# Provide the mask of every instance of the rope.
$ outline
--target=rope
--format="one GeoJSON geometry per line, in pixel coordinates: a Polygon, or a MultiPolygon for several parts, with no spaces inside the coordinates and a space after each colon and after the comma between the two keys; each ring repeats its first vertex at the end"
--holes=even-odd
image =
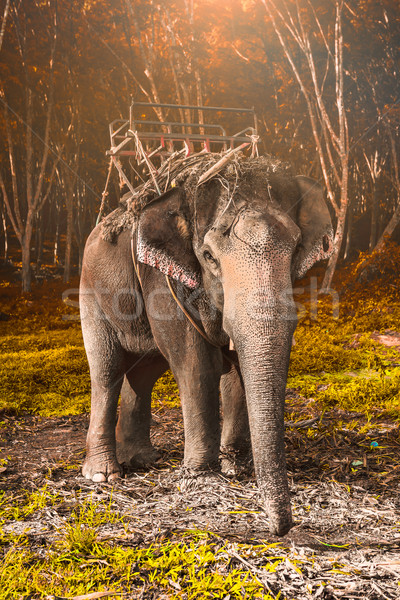
{"type": "Polygon", "coordinates": [[[252,134],[250,137],[251,142],[252,146],[251,158],[258,157],[259,155],[258,149],[258,145],[260,138],[261,137],[257,134],[252,134]]]}
{"type": "Polygon", "coordinates": [[[180,301],[175,292],[173,288],[169,277],[165,275],[167,284],[171,294],[175,301],[186,317],[192,325],[198,332],[207,342],[215,347],[220,348],[220,346],[212,342],[201,327],[200,328],[180,301]]]}
{"type": "MultiPolygon", "coordinates": [[[[196,323],[180,301],[175,292],[173,288],[169,276],[165,275],[166,281],[171,294],[175,301],[186,317],[192,325],[200,334],[207,342],[216,347],[220,347],[210,340],[206,334],[196,323]]],[[[140,275],[137,261],[135,256],[134,247],[134,240],[132,235],[131,240],[131,250],[132,258],[134,269],[138,279],[140,286],[142,290],[142,283],[140,275]]]]}
{"type": "Polygon", "coordinates": [[[136,131],[129,130],[128,134],[129,133],[133,134],[136,143],[137,153],[141,155],[143,160],[145,161],[154,184],[159,195],[161,195],[161,193],[156,177],[157,172],[154,166],[149,159],[144,149],[141,141],[136,131]]]}
{"type": "MultiPolygon", "coordinates": [[[[204,339],[211,345],[215,347],[220,349],[224,358],[230,363],[238,367],[238,362],[232,358],[218,345],[212,342],[209,338],[205,332],[194,320],[184,306],[180,301],[175,292],[169,277],[165,276],[166,281],[170,292],[173,298],[185,316],[191,324],[204,339]]],[[[141,290],[142,290],[142,281],[140,275],[139,270],[134,251],[134,240],[132,235],[131,240],[131,251],[133,264],[135,272],[136,273],[141,290]]]]}
{"type": "Polygon", "coordinates": [[[223,356],[228,362],[237,367],[239,366],[237,361],[232,358],[218,345],[212,342],[207,335],[203,329],[196,323],[180,301],[177,296],[173,288],[169,277],[167,275],[166,278],[167,284],[171,294],[177,304],[191,324],[206,341],[211,345],[215,347],[220,349],[223,356]]]}
{"type": "Polygon", "coordinates": [[[139,270],[134,251],[134,243],[133,236],[132,234],[131,241],[131,252],[134,269],[137,276],[140,287],[142,290],[142,283],[140,275],[139,270]]]}
{"type": "Polygon", "coordinates": [[[111,157],[110,160],[107,177],[105,187],[103,192],[102,195],[101,203],[98,216],[96,222],[96,226],[99,224],[102,218],[105,206],[106,200],[107,194],[108,196],[108,191],[107,191],[110,179],[112,168],[113,162],[111,157]]]}

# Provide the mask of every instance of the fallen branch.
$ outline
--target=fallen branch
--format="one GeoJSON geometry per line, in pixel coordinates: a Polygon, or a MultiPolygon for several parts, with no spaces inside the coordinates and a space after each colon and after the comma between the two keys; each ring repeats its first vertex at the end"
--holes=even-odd
{"type": "Polygon", "coordinates": [[[289,427],[298,429],[307,428],[314,424],[315,423],[321,419],[317,417],[310,419],[296,422],[294,421],[286,421],[285,423],[285,427],[289,427]]]}
{"type": "Polygon", "coordinates": [[[246,142],[228,152],[217,162],[198,179],[198,186],[208,181],[218,173],[227,164],[236,156],[236,154],[249,146],[251,142],[246,142]]]}

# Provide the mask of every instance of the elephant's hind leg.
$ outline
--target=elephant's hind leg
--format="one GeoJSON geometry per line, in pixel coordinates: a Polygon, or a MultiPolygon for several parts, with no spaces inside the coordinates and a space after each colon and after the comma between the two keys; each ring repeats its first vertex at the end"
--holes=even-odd
{"type": "Polygon", "coordinates": [[[151,465],[160,457],[160,453],[152,446],[150,439],[151,409],[151,395],[153,387],[158,378],[163,374],[168,367],[167,362],[162,358],[156,358],[149,361],[143,360],[138,363],[137,367],[131,366],[127,370],[122,387],[120,409],[116,430],[117,452],[118,461],[132,468],[143,468],[151,465]]]}
{"type": "Polygon", "coordinates": [[[244,387],[236,367],[232,365],[230,371],[221,376],[221,395],[223,418],[223,423],[221,439],[221,471],[228,475],[236,475],[248,470],[251,463],[251,453],[250,432],[244,387]]]}

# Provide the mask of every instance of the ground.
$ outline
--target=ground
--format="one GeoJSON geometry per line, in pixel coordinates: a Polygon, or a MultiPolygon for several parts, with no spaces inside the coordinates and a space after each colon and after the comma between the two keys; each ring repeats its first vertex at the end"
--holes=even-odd
{"type": "Polygon", "coordinates": [[[170,373],[159,382],[153,396],[152,440],[163,456],[151,470],[127,473],[115,485],[89,483],[80,473],[88,421],[89,383],[78,323],[70,318],[75,312],[59,302],[63,285],[52,282],[26,297],[18,297],[13,283],[4,287],[2,334],[0,445],[2,449],[0,472],[0,548],[4,558],[0,567],[0,598],[96,598],[108,595],[118,598],[187,598],[346,599],[385,600],[400,598],[400,442],[399,431],[400,377],[400,308],[395,295],[366,295],[361,302],[356,287],[341,302],[343,316],[333,321],[329,305],[321,301],[318,319],[303,316],[296,334],[286,400],[286,430],[287,458],[295,526],[283,539],[269,535],[267,519],[260,506],[253,473],[232,480],[219,474],[194,475],[181,469],[183,453],[183,425],[177,390],[170,373]]]}
{"type": "MultiPolygon", "coordinates": [[[[177,407],[158,411],[153,426],[153,442],[162,452],[162,460],[148,472],[128,473],[115,486],[94,484],[84,479],[80,473],[88,420],[87,415],[52,418],[29,416],[3,419],[2,444],[7,448],[7,466],[1,475],[1,486],[16,508],[26,494],[19,513],[3,522],[5,551],[18,544],[35,554],[41,562],[42,590],[58,583],[46,554],[46,548],[59,544],[70,527],[80,523],[75,513],[81,511],[81,526],[95,533],[97,548],[92,542],[87,549],[72,546],[72,553],[79,566],[107,563],[107,557],[100,544],[138,549],[182,544],[211,545],[211,555],[205,565],[210,574],[217,570],[225,580],[231,569],[250,573],[253,587],[243,594],[220,593],[217,585],[189,597],[259,597],[270,592],[273,598],[281,591],[281,598],[398,598],[400,573],[400,500],[398,494],[400,479],[400,447],[397,425],[383,420],[362,434],[346,427],[357,415],[326,411],[313,425],[287,429],[288,466],[296,525],[282,541],[267,534],[267,521],[259,505],[254,479],[251,475],[234,481],[219,475],[185,479],[179,468],[183,451],[181,413],[177,407]],[[94,525],[86,514],[94,504],[99,523],[94,525]],[[43,496],[27,511],[32,492],[43,496]],[[343,424],[341,431],[330,427],[340,419],[343,424]]],[[[185,578],[185,565],[178,562],[180,573],[176,571],[176,564],[159,566],[159,580],[151,581],[149,567],[145,560],[136,561],[134,577],[129,587],[118,584],[113,591],[129,590],[129,598],[183,597],[196,587],[185,578]]],[[[310,403],[297,399],[294,403],[298,414],[302,411],[305,422],[316,415],[315,407],[309,408],[310,403]]],[[[26,576],[19,574],[22,584],[26,576]]],[[[93,591],[98,587],[93,579],[93,591]]],[[[111,580],[107,589],[113,590],[111,580]]]]}

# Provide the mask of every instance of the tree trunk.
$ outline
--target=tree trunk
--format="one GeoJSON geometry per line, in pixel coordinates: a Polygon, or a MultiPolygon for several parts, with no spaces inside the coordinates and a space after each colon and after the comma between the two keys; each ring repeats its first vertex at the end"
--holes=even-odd
{"type": "MultiPolygon", "coordinates": [[[[23,123],[26,131],[24,143],[26,152],[25,169],[26,180],[25,187],[25,200],[18,194],[18,171],[22,172],[21,161],[15,158],[13,138],[18,131],[11,127],[8,104],[5,98],[4,90],[0,87],[0,97],[4,106],[5,131],[7,139],[13,207],[8,197],[3,179],[0,173],[0,183],[10,220],[17,237],[21,245],[22,265],[22,292],[29,292],[31,288],[31,246],[34,218],[42,210],[50,191],[58,158],[54,163],[52,171],[48,176],[48,165],[50,150],[50,133],[52,121],[54,100],[54,61],[57,37],[57,11],[55,7],[54,15],[53,40],[51,46],[49,69],[50,80],[44,104],[46,108],[44,132],[43,138],[36,133],[34,134],[41,139],[43,151],[42,156],[36,155],[33,143],[33,123],[34,109],[33,102],[34,96],[29,75],[28,65],[26,59],[29,53],[27,42],[26,29],[23,33],[19,27],[18,14],[13,23],[18,30],[18,44],[21,61],[25,74],[24,86],[25,92],[26,113],[24,118],[14,113],[23,123]],[[48,182],[46,191],[44,191],[45,182],[48,182]]],[[[14,5],[14,10],[18,11],[14,5]]]]}
{"type": "Polygon", "coordinates": [[[44,227],[42,216],[43,215],[39,214],[36,220],[36,239],[35,243],[36,253],[36,273],[40,270],[42,262],[43,249],[44,227]]]}
{"type": "Polygon", "coordinates": [[[79,245],[79,261],[78,266],[79,272],[79,276],[81,275],[82,267],[83,256],[84,252],[85,244],[86,243],[82,242],[79,245]]]}
{"type": "Polygon", "coordinates": [[[4,264],[8,264],[8,233],[6,215],[6,209],[3,203],[2,208],[1,217],[3,230],[4,238],[4,264]]]}
{"type": "Polygon", "coordinates": [[[377,236],[377,193],[376,184],[374,181],[373,188],[372,198],[371,215],[371,225],[369,245],[369,250],[371,251],[375,248],[377,236]]]}
{"type": "Polygon", "coordinates": [[[323,54],[314,53],[314,40],[310,37],[313,30],[302,21],[304,13],[298,2],[293,3],[297,8],[289,8],[291,3],[279,2],[272,0],[262,0],[277,36],[306,102],[312,131],[329,200],[339,221],[335,237],[335,250],[329,261],[322,288],[327,290],[331,285],[343,239],[345,218],[348,205],[348,188],[349,146],[347,117],[345,108],[343,52],[344,42],[342,27],[342,14],[344,3],[340,0],[335,0],[334,45],[330,48],[316,10],[312,9],[315,27],[319,30],[326,49],[326,66],[333,60],[335,75],[335,102],[337,109],[337,117],[329,109],[329,105],[325,99],[325,77],[321,80],[317,74],[317,56],[319,63],[323,54]],[[307,63],[306,71],[299,67],[298,57],[289,44],[290,38],[294,41],[305,58],[307,63]],[[341,188],[341,202],[339,206],[335,198],[335,185],[341,188]],[[340,158],[340,169],[336,165],[336,158],[340,158]],[[312,86],[308,80],[308,75],[311,79],[312,86]]]}
{"type": "Polygon", "coordinates": [[[375,248],[376,251],[379,252],[383,249],[386,239],[391,237],[400,221],[400,198],[398,198],[397,206],[389,222],[385,228],[375,248]]]}
{"type": "Polygon", "coordinates": [[[31,292],[31,285],[32,277],[30,261],[31,254],[30,250],[31,236],[31,232],[25,231],[23,238],[21,247],[22,259],[22,292],[31,292]]]}
{"type": "Polygon", "coordinates": [[[322,284],[321,293],[328,293],[331,287],[332,281],[335,271],[342,244],[343,238],[345,221],[346,217],[347,207],[347,202],[341,205],[341,209],[338,218],[337,226],[335,235],[334,246],[334,250],[329,260],[322,284]]]}
{"type": "Polygon", "coordinates": [[[66,243],[65,253],[64,270],[64,274],[63,279],[65,283],[70,281],[71,273],[71,262],[72,246],[73,224],[73,195],[67,192],[66,204],[67,214],[67,220],[66,243]]]}
{"type": "Polygon", "coordinates": [[[6,26],[9,10],[10,6],[10,0],[6,0],[6,4],[4,10],[2,23],[0,33],[0,52],[2,47],[6,26]]]}
{"type": "Polygon", "coordinates": [[[59,255],[59,236],[60,214],[60,208],[58,203],[57,202],[56,211],[56,227],[54,243],[53,252],[53,265],[57,265],[59,261],[58,259],[59,255]]]}
{"type": "Polygon", "coordinates": [[[347,225],[346,238],[345,248],[343,257],[345,261],[346,260],[348,259],[350,251],[352,238],[353,214],[353,210],[350,209],[348,213],[347,225]]]}

